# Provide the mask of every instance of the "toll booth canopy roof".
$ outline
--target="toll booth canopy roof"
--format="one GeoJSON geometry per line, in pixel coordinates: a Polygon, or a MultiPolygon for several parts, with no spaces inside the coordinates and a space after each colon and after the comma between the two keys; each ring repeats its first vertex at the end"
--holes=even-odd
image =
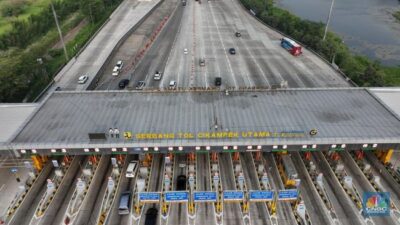
{"type": "Polygon", "coordinates": [[[138,146],[195,146],[236,144],[243,145],[301,144],[306,143],[324,144],[337,143],[400,143],[400,119],[391,111],[373,94],[369,90],[361,88],[335,88],[333,89],[297,89],[254,91],[230,91],[228,95],[224,92],[143,92],[125,91],[55,92],[45,101],[15,137],[12,144],[15,148],[58,148],[87,147],[94,145],[133,147],[138,146]],[[110,138],[109,128],[118,128],[121,138],[110,138]],[[89,133],[104,135],[105,139],[89,139],[89,133]],[[316,131],[315,135],[309,134],[316,131]]]}

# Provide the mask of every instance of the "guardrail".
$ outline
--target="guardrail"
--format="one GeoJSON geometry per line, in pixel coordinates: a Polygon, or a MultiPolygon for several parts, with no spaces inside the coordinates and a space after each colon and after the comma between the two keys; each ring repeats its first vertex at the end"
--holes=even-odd
{"type": "Polygon", "coordinates": [[[305,44],[286,34],[267,24],[263,21],[257,17],[257,15],[252,9],[248,9],[244,6],[240,0],[238,0],[240,6],[241,4],[242,8],[244,8],[247,13],[248,13],[257,20],[265,26],[274,31],[295,41],[302,46],[322,60],[329,66],[334,70],[340,74],[349,84],[355,87],[358,87],[358,85],[342,71],[341,72],[340,68],[336,68],[327,60],[321,55],[310,48],[305,44]]]}

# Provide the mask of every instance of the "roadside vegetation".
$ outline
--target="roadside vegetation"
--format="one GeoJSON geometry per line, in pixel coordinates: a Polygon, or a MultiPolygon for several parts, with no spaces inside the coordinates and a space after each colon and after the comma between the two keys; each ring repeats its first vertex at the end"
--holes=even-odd
{"type": "MultiPolygon", "coordinates": [[[[60,40],[57,31],[49,0],[1,0],[0,6],[0,102],[12,102],[31,101],[51,82],[53,77],[60,68],[67,63],[62,48],[51,48],[60,40]]],[[[73,57],[78,52],[105,21],[122,0],[53,0],[54,7],[57,13],[60,24],[64,35],[83,21],[87,21],[73,38],[66,43],[69,57],[73,57]]]]}
{"type": "Polygon", "coordinates": [[[360,86],[400,86],[400,66],[396,67],[388,67],[382,66],[379,62],[370,60],[366,57],[351,53],[340,37],[329,31],[324,42],[323,40],[324,28],[324,24],[301,19],[287,11],[275,6],[272,0],[240,0],[246,8],[255,12],[257,17],[265,23],[298,41],[318,53],[331,63],[333,58],[335,62],[344,73],[360,86]]]}
{"type": "Polygon", "coordinates": [[[396,11],[398,12],[394,12],[393,15],[399,23],[400,21],[400,11],[396,11]]]}

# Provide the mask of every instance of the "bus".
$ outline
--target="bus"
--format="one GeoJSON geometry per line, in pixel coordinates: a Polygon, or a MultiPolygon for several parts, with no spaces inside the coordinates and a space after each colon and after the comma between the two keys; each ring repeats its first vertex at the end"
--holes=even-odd
{"type": "Polygon", "coordinates": [[[131,178],[135,177],[135,174],[137,166],[137,161],[131,161],[128,166],[127,168],[126,175],[127,178],[131,178]]]}
{"type": "Polygon", "coordinates": [[[125,215],[130,213],[130,206],[131,192],[129,191],[125,191],[121,193],[119,204],[118,210],[118,214],[121,215],[125,215]]]}

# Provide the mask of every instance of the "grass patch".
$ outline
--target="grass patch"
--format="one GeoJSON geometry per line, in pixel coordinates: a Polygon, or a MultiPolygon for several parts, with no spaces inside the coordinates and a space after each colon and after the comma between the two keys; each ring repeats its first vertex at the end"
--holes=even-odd
{"type": "MultiPolygon", "coordinates": [[[[50,4],[50,0],[26,0],[24,4],[22,9],[21,14],[20,14],[16,16],[11,16],[7,17],[3,15],[0,16],[0,35],[11,30],[11,22],[14,21],[21,20],[25,20],[29,18],[29,16],[33,15],[38,14],[50,4]]],[[[0,12],[3,12],[3,10],[11,5],[15,4],[15,0],[1,0],[0,3],[0,12]]]]}
{"type": "Polygon", "coordinates": [[[385,73],[384,80],[386,85],[389,86],[400,86],[400,66],[398,67],[384,67],[383,69],[385,73]]]}

